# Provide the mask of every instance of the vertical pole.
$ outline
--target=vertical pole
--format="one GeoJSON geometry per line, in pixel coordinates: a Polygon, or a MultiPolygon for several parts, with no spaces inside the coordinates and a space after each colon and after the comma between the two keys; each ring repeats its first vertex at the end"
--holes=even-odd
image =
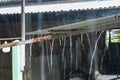
{"type": "Polygon", "coordinates": [[[22,0],[21,9],[21,39],[24,40],[25,40],[25,0],[22,0]]]}
{"type": "MultiPolygon", "coordinates": [[[[22,0],[21,5],[21,39],[22,41],[25,40],[25,0],[22,0]]],[[[21,67],[20,68],[23,74],[23,79],[21,80],[27,80],[24,78],[26,74],[24,73],[26,73],[25,70],[25,45],[21,45],[21,49],[20,62],[21,60],[20,65],[21,67]]]]}

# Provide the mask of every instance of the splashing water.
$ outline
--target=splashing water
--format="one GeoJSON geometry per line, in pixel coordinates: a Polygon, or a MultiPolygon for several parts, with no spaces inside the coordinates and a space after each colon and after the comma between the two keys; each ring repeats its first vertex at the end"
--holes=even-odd
{"type": "Polygon", "coordinates": [[[93,54],[91,59],[90,66],[89,75],[89,79],[87,80],[90,80],[90,77],[92,72],[92,68],[94,57],[96,52],[97,46],[97,44],[101,36],[104,31],[102,31],[98,37],[95,43],[93,54]]]}

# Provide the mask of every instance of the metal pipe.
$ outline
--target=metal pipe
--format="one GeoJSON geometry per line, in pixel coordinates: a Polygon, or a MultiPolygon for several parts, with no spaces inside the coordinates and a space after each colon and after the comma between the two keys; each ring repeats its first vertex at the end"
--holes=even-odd
{"type": "Polygon", "coordinates": [[[25,0],[22,0],[21,7],[21,39],[22,41],[25,40],[25,0]]]}
{"type": "MultiPolygon", "coordinates": [[[[21,4],[21,40],[24,41],[25,39],[25,0],[20,0],[22,1],[21,4]]],[[[26,76],[25,72],[26,74],[25,65],[25,45],[22,45],[21,49],[20,60],[21,60],[20,65],[21,65],[20,69],[22,72],[22,79],[25,80],[26,80],[26,76]]]]}
{"type": "Polygon", "coordinates": [[[40,42],[46,40],[51,40],[52,38],[52,36],[50,35],[46,36],[45,36],[32,39],[20,41],[21,42],[14,42],[6,44],[4,44],[0,45],[0,50],[2,48],[14,46],[21,45],[30,44],[31,43],[40,42]]]}
{"type": "Polygon", "coordinates": [[[12,38],[0,38],[0,41],[10,40],[21,39],[21,37],[16,37],[12,38]]]}

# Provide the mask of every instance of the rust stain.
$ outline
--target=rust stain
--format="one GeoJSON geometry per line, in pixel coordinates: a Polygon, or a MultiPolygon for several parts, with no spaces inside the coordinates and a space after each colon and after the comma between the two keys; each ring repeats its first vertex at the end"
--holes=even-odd
{"type": "Polygon", "coordinates": [[[47,40],[51,40],[52,38],[52,36],[50,35],[46,36],[33,39],[32,41],[33,43],[42,41],[47,40]]]}

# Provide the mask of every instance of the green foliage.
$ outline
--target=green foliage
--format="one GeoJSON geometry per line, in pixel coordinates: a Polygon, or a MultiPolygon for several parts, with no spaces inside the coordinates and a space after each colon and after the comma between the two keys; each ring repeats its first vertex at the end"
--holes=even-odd
{"type": "MultiPolygon", "coordinates": [[[[115,43],[113,42],[117,43],[115,42],[120,43],[120,33],[118,34],[115,35],[117,36],[111,37],[111,42],[112,42],[115,43]]],[[[108,46],[109,42],[109,37],[106,37],[106,43],[108,46]]]]}
{"type": "Polygon", "coordinates": [[[120,33],[116,35],[117,41],[118,42],[120,42],[120,33]]]}
{"type": "Polygon", "coordinates": [[[120,43],[120,33],[118,34],[117,34],[113,37],[111,38],[111,42],[115,42],[120,43]]]}

